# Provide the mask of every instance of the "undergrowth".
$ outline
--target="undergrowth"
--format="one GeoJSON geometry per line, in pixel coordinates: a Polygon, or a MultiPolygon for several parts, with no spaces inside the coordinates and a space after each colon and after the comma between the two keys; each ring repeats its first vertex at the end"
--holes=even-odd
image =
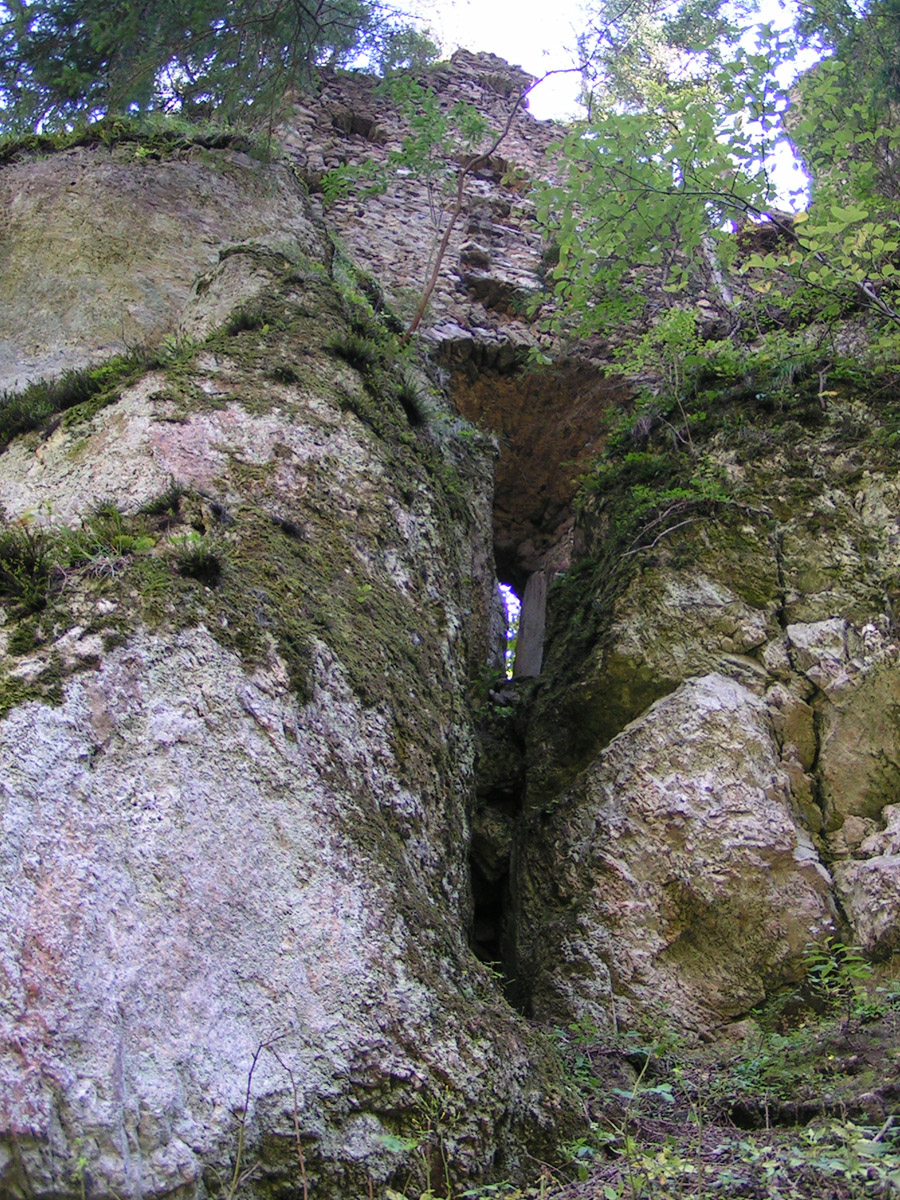
{"type": "Polygon", "coordinates": [[[197,146],[207,149],[233,149],[261,159],[270,156],[268,143],[226,127],[213,125],[203,126],[183,120],[173,115],[156,114],[142,117],[112,116],[91,122],[80,122],[70,129],[44,133],[31,133],[0,137],[0,166],[27,158],[47,155],[80,147],[129,148],[136,160],[169,157],[197,146]]]}
{"type": "Polygon", "coordinates": [[[900,1090],[893,1067],[900,1055],[900,985],[889,972],[879,974],[852,948],[831,940],[807,949],[805,979],[789,993],[794,1003],[789,1029],[783,1004],[771,1003],[744,1023],[741,1039],[698,1046],[675,1034],[602,1033],[587,1020],[556,1031],[557,1048],[572,1082],[581,1095],[587,1125],[584,1133],[561,1147],[561,1166],[539,1165],[528,1183],[495,1182],[475,1187],[452,1181],[432,1169],[443,1138],[450,1137],[452,1114],[435,1110],[403,1147],[421,1167],[415,1185],[388,1194],[391,1200],[704,1200],[741,1196],[754,1200],[860,1200],[900,1195],[900,1090]]]}

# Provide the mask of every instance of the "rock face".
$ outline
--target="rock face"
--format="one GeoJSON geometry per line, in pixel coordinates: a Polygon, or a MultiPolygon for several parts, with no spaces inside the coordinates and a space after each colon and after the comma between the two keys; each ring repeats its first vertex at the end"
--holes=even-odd
{"type": "Polygon", "coordinates": [[[562,1009],[598,1025],[629,1028],[651,1020],[706,1032],[714,1015],[723,1024],[763,1000],[773,979],[791,977],[807,943],[835,930],[830,877],[820,863],[811,836],[795,819],[790,785],[764,701],[735,680],[714,673],[687,681],[625,728],[563,794],[535,836],[525,838],[518,899],[524,914],[541,912],[541,923],[521,920],[518,951],[524,977],[535,980],[530,1002],[536,1014],[557,1017],[562,1009]],[[552,853],[553,870],[547,871],[547,849],[552,853]]]}
{"type": "Polygon", "coordinates": [[[2,1072],[5,1194],[55,1195],[82,1156],[90,1187],[123,1196],[193,1194],[236,1162],[239,1115],[249,1090],[248,1153],[263,1160],[254,1183],[267,1188],[297,1178],[291,1134],[295,1106],[309,1177],[319,1194],[348,1194],[392,1176],[402,1157],[388,1148],[388,1135],[408,1123],[435,1117],[434,1142],[424,1153],[447,1151],[457,1173],[504,1161],[522,1120],[547,1137],[552,1103],[534,1070],[529,1036],[507,1015],[449,930],[465,926],[463,870],[440,849],[463,838],[461,828],[436,828],[448,819],[397,764],[390,722],[361,706],[325,644],[316,650],[313,700],[298,707],[279,663],[253,672],[200,626],[175,634],[139,633],[67,686],[59,709],[33,703],[14,710],[3,726],[3,908],[7,918],[2,1072]],[[448,1110],[438,1130],[436,1104],[448,1110]]]}
{"type": "MultiPolygon", "coordinates": [[[[894,623],[900,574],[900,489],[890,405],[854,378],[767,393],[762,382],[709,393],[691,431],[645,411],[611,442],[608,410],[629,404],[626,384],[602,376],[591,348],[538,372],[522,369],[535,335],[519,303],[538,283],[542,249],[522,176],[539,172],[552,132],[519,113],[500,159],[477,171],[423,337],[441,368],[400,356],[398,319],[431,242],[427,188],[403,176],[372,203],[347,199],[328,212],[304,194],[334,165],[387,154],[404,136],[397,110],[366,79],[329,78],[318,101],[297,105],[286,164],[263,164],[234,147],[180,142],[160,157],[124,143],[17,161],[1,170],[0,289],[11,304],[0,348],[1,386],[89,363],[140,340],[157,342],[152,368],[114,373],[116,384],[14,438],[0,453],[0,905],[0,1195],[14,1200],[309,1195],[332,1200],[515,1176],[527,1154],[548,1158],[581,1119],[540,1022],[678,1030],[706,1038],[803,974],[806,946],[833,936],[885,957],[900,944],[900,643],[894,623]],[[501,684],[495,561],[502,578],[548,598],[525,622],[526,680],[501,684]],[[375,280],[328,240],[329,223],[375,280]]],[[[497,124],[528,80],[491,56],[462,55],[430,76],[439,100],[470,99],[497,124]]]]}
{"type": "Polygon", "coordinates": [[[886,956],[898,943],[895,811],[900,731],[894,715],[900,690],[900,657],[893,598],[898,561],[896,472],[883,451],[879,400],[864,403],[856,386],[830,392],[826,409],[799,386],[790,401],[799,417],[787,422],[746,398],[739,422],[754,422],[752,451],[733,432],[712,430],[702,447],[706,469],[723,481],[728,501],[668,501],[650,512],[648,533],[622,546],[617,534],[631,501],[627,462],[612,469],[583,510],[575,533],[584,557],[551,596],[546,662],[528,731],[527,767],[506,942],[511,974],[529,981],[520,1003],[545,1020],[587,1016],[604,1026],[660,1018],[704,1037],[802,974],[804,948],[828,935],[886,956]]]}
{"type": "Polygon", "coordinates": [[[284,167],[265,165],[236,150],[210,150],[200,144],[184,147],[160,161],[140,156],[141,145],[126,143],[110,149],[100,145],[10,164],[0,172],[0,264],[4,317],[0,341],[0,391],[173,334],[201,274],[218,264],[220,254],[244,245],[311,249],[316,238],[295,177],[284,167]]]}
{"type": "MultiPolygon", "coordinates": [[[[386,1184],[514,1173],[525,1148],[547,1155],[575,1116],[549,1045],[506,1005],[494,979],[468,950],[472,905],[467,862],[475,753],[467,685],[486,660],[494,589],[490,536],[491,443],[454,422],[424,374],[412,372],[400,390],[392,340],[346,272],[343,287],[332,276],[331,250],[281,167],[267,176],[226,153],[217,161],[122,165],[106,152],[81,151],[11,168],[9,194],[67,196],[71,180],[90,198],[77,231],[84,247],[112,229],[121,245],[135,224],[163,229],[143,283],[118,263],[80,313],[52,313],[59,331],[48,360],[78,364],[106,343],[111,313],[153,274],[162,294],[145,330],[192,331],[160,366],[119,390],[15,441],[3,454],[0,489],[8,518],[23,518],[40,552],[29,579],[44,588],[36,600],[7,585],[1,634],[0,901],[5,916],[0,947],[0,1194],[12,1197],[209,1195],[239,1179],[242,1194],[302,1189],[324,1198],[383,1193],[386,1184]],[[240,245],[231,219],[258,183],[262,215],[244,211],[240,245]],[[211,189],[206,210],[190,207],[204,186],[211,189]],[[165,263],[178,266],[166,293],[165,263]]],[[[7,282],[22,255],[15,230],[7,238],[7,282]]],[[[47,205],[44,218],[48,246],[62,236],[47,205]]],[[[27,374],[38,362],[17,348],[27,374]]]]}

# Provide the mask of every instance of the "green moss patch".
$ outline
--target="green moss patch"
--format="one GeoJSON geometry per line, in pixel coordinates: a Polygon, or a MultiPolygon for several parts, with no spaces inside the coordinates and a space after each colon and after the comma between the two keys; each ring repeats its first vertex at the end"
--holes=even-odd
{"type": "Polygon", "coordinates": [[[31,701],[39,701],[43,703],[55,705],[61,703],[64,674],[57,656],[51,656],[39,672],[26,676],[14,674],[7,670],[0,669],[0,719],[13,708],[31,701]]]}
{"type": "Polygon", "coordinates": [[[17,436],[25,432],[53,427],[55,417],[63,413],[62,421],[68,424],[88,419],[105,406],[116,401],[123,390],[161,362],[158,351],[140,347],[124,355],[113,357],[99,366],[67,371],[57,378],[37,381],[16,392],[3,391],[0,395],[0,453],[17,436]]]}
{"type": "Polygon", "coordinates": [[[82,147],[127,148],[135,159],[161,159],[171,157],[198,147],[209,150],[231,149],[261,157],[268,154],[268,148],[262,143],[232,130],[212,127],[205,129],[174,119],[168,120],[158,118],[141,120],[118,116],[78,125],[71,130],[0,138],[0,167],[14,162],[82,147]]]}

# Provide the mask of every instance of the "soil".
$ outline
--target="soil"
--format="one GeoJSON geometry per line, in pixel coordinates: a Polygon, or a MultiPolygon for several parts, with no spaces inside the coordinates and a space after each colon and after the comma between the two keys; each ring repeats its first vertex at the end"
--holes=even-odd
{"type": "Polygon", "coordinates": [[[900,1008],[859,998],[843,1010],[793,1015],[791,1026],[769,1014],[767,1029],[753,1019],[736,1027],[741,1040],[692,1048],[671,1040],[643,1046],[576,1037],[567,1047],[573,1073],[582,1088],[593,1134],[568,1147],[572,1159],[565,1173],[545,1171],[539,1190],[522,1192],[551,1200],[688,1200],[717,1196],[788,1200],[842,1200],[900,1195],[900,1008]]]}

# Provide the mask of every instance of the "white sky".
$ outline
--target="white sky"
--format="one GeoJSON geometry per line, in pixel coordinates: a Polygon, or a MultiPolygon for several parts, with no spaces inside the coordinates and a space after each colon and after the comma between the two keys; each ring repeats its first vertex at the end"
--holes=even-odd
{"type": "MultiPolygon", "coordinates": [[[[550,70],[571,67],[575,59],[575,42],[579,19],[579,0],[555,0],[551,5],[545,0],[419,0],[413,5],[448,55],[460,47],[473,51],[489,51],[539,77],[550,70]]],[[[577,73],[549,78],[529,95],[529,110],[538,119],[575,116],[580,80],[577,73]]]]}

